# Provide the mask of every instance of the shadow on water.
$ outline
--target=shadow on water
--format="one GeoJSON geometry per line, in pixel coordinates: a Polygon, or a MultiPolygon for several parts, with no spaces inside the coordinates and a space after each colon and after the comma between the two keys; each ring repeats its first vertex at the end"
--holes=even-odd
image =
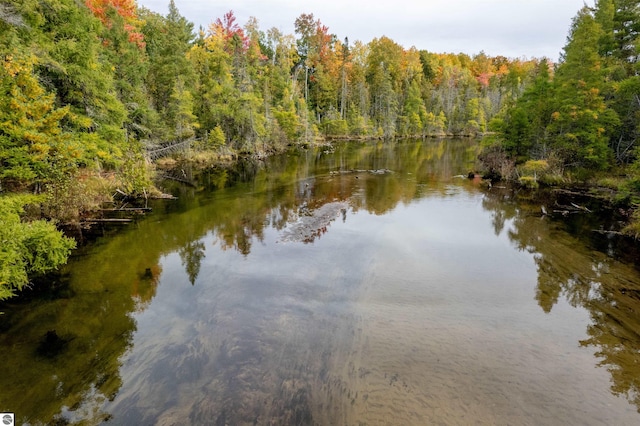
{"type": "MultiPolygon", "coordinates": [[[[360,337],[365,343],[363,317],[356,308],[364,291],[381,232],[376,226],[368,229],[365,244],[356,224],[368,217],[383,218],[420,200],[480,196],[482,209],[491,215],[495,236],[506,235],[515,249],[532,254],[538,274],[534,297],[543,312],[550,314],[561,298],[588,311],[591,321],[579,345],[595,348],[595,356],[612,377],[611,391],[640,407],[640,323],[636,314],[640,301],[640,282],[634,266],[615,260],[615,242],[608,243],[608,252],[592,250],[577,234],[566,233],[567,223],[540,216],[538,202],[528,202],[507,191],[481,189],[476,182],[456,177],[472,170],[477,147],[473,141],[430,140],[395,144],[346,143],[334,148],[294,152],[259,162],[246,162],[233,169],[185,170],[189,185],[166,182],[166,190],[178,195],[178,200],[157,202],[151,215],[122,232],[81,248],[60,275],[51,278],[52,291],[37,292],[21,301],[11,301],[1,306],[0,343],[5,360],[0,367],[0,410],[16,412],[19,423],[40,424],[73,422],[128,424],[351,424],[376,396],[365,384],[377,372],[366,366],[354,344],[360,337]]],[[[411,387],[394,372],[380,379],[399,389],[411,387]]]]}

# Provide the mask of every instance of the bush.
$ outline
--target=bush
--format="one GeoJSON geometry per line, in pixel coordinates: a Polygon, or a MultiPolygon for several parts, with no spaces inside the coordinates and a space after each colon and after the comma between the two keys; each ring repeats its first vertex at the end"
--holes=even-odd
{"type": "Polygon", "coordinates": [[[208,137],[209,145],[212,147],[217,147],[222,146],[226,144],[226,137],[220,125],[216,125],[215,128],[210,131],[208,137]]]}
{"type": "Polygon", "coordinates": [[[130,196],[138,196],[145,195],[154,190],[154,186],[151,180],[152,171],[149,165],[143,156],[139,153],[134,151],[129,151],[125,156],[120,168],[118,178],[118,185],[120,185],[120,189],[130,196]]]}
{"type": "Polygon", "coordinates": [[[518,180],[521,185],[526,188],[532,189],[536,189],[540,186],[536,178],[531,176],[521,176],[518,180]]]}
{"type": "Polygon", "coordinates": [[[71,223],[78,222],[83,213],[96,210],[104,203],[111,201],[110,195],[115,188],[115,180],[101,176],[97,173],[84,169],[72,175],[61,176],[45,186],[44,198],[41,212],[45,217],[53,219],[60,223],[71,223]]]}
{"type": "Polygon", "coordinates": [[[371,128],[366,119],[359,115],[354,115],[349,117],[349,122],[348,120],[349,127],[349,131],[350,135],[357,136],[365,136],[371,134],[371,128]]]}
{"type": "Polygon", "coordinates": [[[515,162],[511,159],[498,141],[492,138],[488,138],[486,142],[483,142],[482,150],[478,157],[481,163],[486,175],[492,179],[500,179],[509,180],[513,178],[515,174],[515,162]]]}
{"type": "Polygon", "coordinates": [[[640,210],[636,208],[633,213],[630,222],[622,229],[622,233],[633,238],[637,240],[640,239],[640,210]]]}
{"type": "Polygon", "coordinates": [[[24,211],[23,206],[39,201],[38,197],[24,195],[0,196],[0,221],[2,225],[0,229],[0,301],[14,296],[16,290],[21,290],[29,281],[30,276],[43,274],[51,271],[66,263],[71,250],[75,247],[75,241],[62,235],[51,222],[40,220],[28,222],[22,222],[20,216],[24,211]]]}
{"type": "Polygon", "coordinates": [[[557,186],[561,185],[565,183],[565,179],[562,175],[558,174],[552,174],[546,173],[539,177],[539,182],[547,186],[557,186]]]}
{"type": "Polygon", "coordinates": [[[537,188],[541,184],[549,186],[561,185],[564,181],[564,178],[561,172],[556,158],[552,156],[547,159],[537,160],[531,160],[527,161],[518,168],[519,182],[524,186],[530,188],[537,188]]]}
{"type": "Polygon", "coordinates": [[[346,136],[349,132],[349,128],[346,120],[335,119],[333,120],[328,120],[324,122],[325,135],[329,136],[346,136]]]}

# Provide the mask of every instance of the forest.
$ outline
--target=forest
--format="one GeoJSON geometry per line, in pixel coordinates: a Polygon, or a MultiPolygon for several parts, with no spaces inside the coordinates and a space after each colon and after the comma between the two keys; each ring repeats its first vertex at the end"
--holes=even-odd
{"type": "Polygon", "coordinates": [[[484,160],[494,171],[506,178],[514,177],[526,184],[536,186],[540,177],[542,184],[565,180],[588,181],[621,190],[623,197],[630,197],[640,189],[637,137],[640,131],[640,82],[638,57],[640,50],[640,7],[638,1],[622,0],[597,0],[593,8],[585,6],[578,12],[570,26],[569,34],[560,62],[552,68],[541,62],[529,84],[521,95],[498,115],[491,124],[498,136],[490,138],[484,153],[484,160]],[[607,173],[598,177],[598,171],[607,173]]]}
{"type": "Polygon", "coordinates": [[[261,157],[293,147],[344,139],[391,139],[405,137],[486,136],[481,160],[490,173],[531,186],[587,179],[602,171],[630,204],[640,187],[640,169],[636,147],[640,109],[638,66],[638,1],[602,0],[580,10],[571,25],[563,56],[557,65],[549,60],[432,52],[402,46],[385,36],[366,43],[339,38],[313,14],[301,14],[295,21],[295,34],[284,34],[276,28],[261,29],[257,17],[240,24],[232,11],[213,19],[208,28],[196,29],[169,0],[166,16],[138,6],[135,0],[8,0],[0,3],[0,222],[0,300],[11,296],[29,283],[31,276],[48,272],[64,263],[76,243],[58,230],[57,224],[77,222],[118,193],[133,197],[154,195],[154,164],[148,153],[187,140],[195,152],[211,161],[226,155],[261,157]]]}

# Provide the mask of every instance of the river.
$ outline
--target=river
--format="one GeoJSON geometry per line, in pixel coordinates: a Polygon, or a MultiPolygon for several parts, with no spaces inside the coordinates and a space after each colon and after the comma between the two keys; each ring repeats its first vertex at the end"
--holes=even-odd
{"type": "Polygon", "coordinates": [[[543,215],[536,197],[516,196],[511,190],[460,177],[473,168],[478,144],[472,140],[429,140],[392,143],[350,143],[282,155],[226,170],[178,171],[191,185],[165,184],[179,199],[154,202],[153,212],[80,248],[62,271],[49,279],[50,289],[0,304],[0,349],[0,411],[15,413],[17,424],[205,425],[561,425],[640,425],[640,274],[627,250],[614,240],[590,231],[594,214],[543,215]]]}

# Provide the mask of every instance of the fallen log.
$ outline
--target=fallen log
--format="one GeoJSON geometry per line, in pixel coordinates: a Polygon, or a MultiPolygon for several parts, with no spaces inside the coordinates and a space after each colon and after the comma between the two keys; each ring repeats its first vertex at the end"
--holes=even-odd
{"type": "Polygon", "coordinates": [[[87,218],[89,219],[84,219],[83,222],[88,223],[128,223],[133,222],[133,219],[123,218],[87,218]]]}
{"type": "Polygon", "coordinates": [[[572,202],[570,204],[572,205],[567,205],[559,204],[556,200],[555,205],[555,207],[568,212],[579,212],[592,213],[592,211],[587,208],[583,206],[578,205],[572,202]]]}
{"type": "Polygon", "coordinates": [[[571,205],[577,209],[580,210],[590,213],[592,213],[592,211],[587,208],[583,206],[578,205],[572,202],[571,205]]]}
{"type": "Polygon", "coordinates": [[[121,208],[109,208],[101,209],[98,211],[109,212],[113,212],[142,211],[147,212],[152,211],[152,208],[146,207],[131,207],[123,208],[125,207],[121,208]]]}
{"type": "Polygon", "coordinates": [[[621,232],[617,231],[611,231],[596,229],[592,229],[592,233],[593,232],[604,235],[623,236],[625,236],[626,235],[621,232]]]}

